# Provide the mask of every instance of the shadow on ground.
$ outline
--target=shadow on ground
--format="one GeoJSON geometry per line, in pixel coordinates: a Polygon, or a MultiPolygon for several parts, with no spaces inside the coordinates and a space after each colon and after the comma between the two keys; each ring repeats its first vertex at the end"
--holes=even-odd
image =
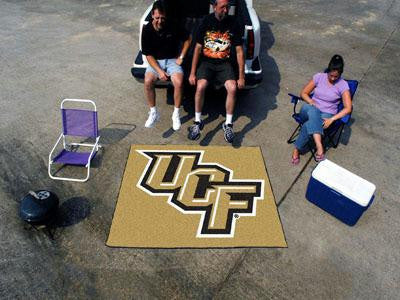
{"type": "Polygon", "coordinates": [[[55,225],[57,227],[66,227],[74,225],[89,217],[91,210],[90,202],[86,198],[82,197],[74,197],[69,199],[68,199],[61,204],[58,210],[55,225]]]}
{"type": "Polygon", "coordinates": [[[123,123],[109,123],[111,124],[107,124],[104,128],[100,129],[99,134],[101,138],[101,140],[100,144],[111,145],[115,144],[119,142],[123,139],[129,134],[136,129],[136,125],[135,124],[123,123]]]}
{"type": "Polygon", "coordinates": [[[91,207],[90,203],[86,198],[82,197],[74,197],[64,201],[58,208],[58,209],[51,221],[37,224],[24,223],[24,229],[34,232],[40,232],[45,235],[51,240],[56,240],[60,238],[64,230],[64,228],[72,226],[77,224],[88,218],[91,212],[91,207]]]}

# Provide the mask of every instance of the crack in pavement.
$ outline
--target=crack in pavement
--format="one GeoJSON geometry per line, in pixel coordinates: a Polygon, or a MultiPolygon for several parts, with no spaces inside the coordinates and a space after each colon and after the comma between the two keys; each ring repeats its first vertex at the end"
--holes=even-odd
{"type": "Polygon", "coordinates": [[[213,299],[222,291],[222,290],[224,286],[230,279],[235,272],[241,267],[251,248],[247,248],[242,254],[236,261],[232,268],[229,271],[227,275],[224,280],[221,281],[220,284],[217,285],[216,291],[212,297],[210,298],[213,299]]]}
{"type": "MultiPolygon", "coordinates": [[[[251,248],[247,248],[237,260],[233,266],[229,271],[227,275],[217,286],[216,290],[214,294],[211,298],[215,298],[222,290],[225,285],[230,279],[237,271],[242,266],[245,259],[250,252],[251,248]]],[[[387,46],[387,45],[394,34],[400,27],[400,21],[394,28],[391,32],[378,52],[374,59],[363,74],[359,82],[360,83],[362,82],[371,69],[375,64],[379,57],[387,46]]],[[[277,203],[277,207],[279,208],[281,204],[285,201],[287,196],[290,192],[299,179],[303,174],[306,168],[307,168],[313,157],[311,154],[309,158],[287,190],[281,198],[277,203]]],[[[392,7],[395,1],[393,1],[391,7],[392,7]]],[[[390,12],[390,7],[389,9],[386,13],[390,12]]]]}
{"type": "MultiPolygon", "coordinates": [[[[400,21],[394,28],[385,41],[383,45],[379,50],[375,57],[368,67],[367,69],[363,74],[359,82],[360,83],[361,83],[377,61],[379,57],[385,49],[390,40],[394,34],[400,27],[400,21]]],[[[393,6],[393,3],[392,4],[393,6]]]]}
{"type": "MultiPolygon", "coordinates": [[[[227,275],[217,286],[216,291],[212,297],[211,296],[212,299],[216,297],[222,290],[224,286],[238,269],[241,267],[245,259],[249,253],[251,249],[252,248],[247,248],[242,254],[236,261],[232,268],[229,271],[227,275]]],[[[290,186],[283,196],[277,204],[278,208],[282,202],[286,199],[286,197],[298,180],[304,172],[306,168],[307,168],[313,157],[313,155],[310,155],[310,156],[305,164],[290,186]]]]}

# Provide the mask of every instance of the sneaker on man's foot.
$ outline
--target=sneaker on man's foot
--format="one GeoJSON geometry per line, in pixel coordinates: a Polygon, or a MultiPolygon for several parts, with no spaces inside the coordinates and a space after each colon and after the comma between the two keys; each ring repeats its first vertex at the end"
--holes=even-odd
{"type": "Polygon", "coordinates": [[[176,131],[180,129],[181,125],[180,117],[179,114],[173,113],[172,116],[172,127],[174,131],[176,131]]]}
{"type": "Polygon", "coordinates": [[[200,136],[201,130],[203,129],[204,125],[205,124],[201,121],[199,122],[194,122],[194,123],[190,128],[189,126],[189,131],[188,138],[191,140],[197,140],[200,136]]]}
{"type": "Polygon", "coordinates": [[[233,124],[227,124],[224,122],[222,126],[224,132],[224,136],[225,140],[229,143],[232,143],[234,138],[233,124]]]}
{"type": "Polygon", "coordinates": [[[145,124],[145,127],[148,128],[152,128],[157,121],[159,120],[160,116],[157,110],[155,111],[151,111],[148,113],[149,115],[147,120],[145,124]]]}

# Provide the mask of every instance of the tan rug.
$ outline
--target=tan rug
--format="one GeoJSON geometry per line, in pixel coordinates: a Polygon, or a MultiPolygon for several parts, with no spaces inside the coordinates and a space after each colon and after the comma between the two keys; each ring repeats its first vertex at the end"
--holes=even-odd
{"type": "Polygon", "coordinates": [[[107,243],[111,247],[159,248],[220,248],[243,247],[287,247],[281,224],[260,148],[256,147],[243,147],[239,148],[210,146],[206,147],[196,146],[175,146],[132,145],[127,163],[107,243]]]}

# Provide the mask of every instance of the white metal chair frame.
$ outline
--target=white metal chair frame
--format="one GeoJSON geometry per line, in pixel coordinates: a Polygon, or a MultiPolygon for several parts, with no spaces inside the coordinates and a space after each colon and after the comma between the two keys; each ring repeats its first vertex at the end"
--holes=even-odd
{"type": "MultiPolygon", "coordinates": [[[[49,155],[48,171],[49,177],[55,180],[59,180],[79,182],[83,182],[87,181],[90,175],[90,168],[91,160],[95,153],[102,147],[99,143],[100,136],[97,136],[94,144],[90,143],[78,143],[74,142],[72,143],[68,143],[65,134],[61,133],[56,143],[52,149],[49,155]],[[86,177],[81,179],[77,178],[62,177],[51,175],[51,166],[53,162],[52,156],[54,151],[60,142],[61,138],[63,143],[63,149],[66,150],[70,147],[73,146],[91,147],[92,149],[87,163],[84,167],[87,169],[87,173],[86,177]]],[[[89,103],[94,106],[94,111],[97,112],[97,108],[94,101],[85,99],[64,99],[61,103],[60,107],[61,111],[64,107],[63,106],[66,102],[70,102],[89,103]]]]}

